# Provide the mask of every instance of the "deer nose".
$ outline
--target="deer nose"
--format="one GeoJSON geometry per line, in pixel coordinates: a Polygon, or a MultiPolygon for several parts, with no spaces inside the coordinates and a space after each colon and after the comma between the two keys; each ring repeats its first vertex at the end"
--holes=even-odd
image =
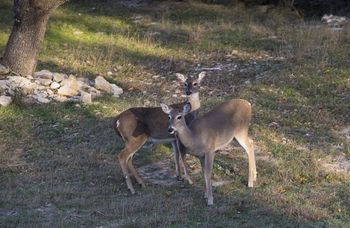
{"type": "Polygon", "coordinates": [[[192,90],[188,89],[187,91],[186,89],[186,95],[191,95],[192,94],[192,90]]]}
{"type": "Polygon", "coordinates": [[[170,134],[174,134],[174,130],[175,132],[174,128],[170,127],[169,126],[168,131],[170,134]]]}

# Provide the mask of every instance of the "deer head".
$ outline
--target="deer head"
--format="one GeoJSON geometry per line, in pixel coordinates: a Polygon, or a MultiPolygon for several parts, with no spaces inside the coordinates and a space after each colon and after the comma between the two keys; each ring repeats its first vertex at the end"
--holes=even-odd
{"type": "Polygon", "coordinates": [[[186,95],[192,95],[190,94],[199,92],[200,84],[202,80],[206,75],[206,72],[204,71],[200,73],[199,73],[198,77],[187,77],[182,74],[178,73],[176,73],[176,77],[182,82],[183,82],[185,87],[185,91],[186,95]]]}
{"type": "Polygon", "coordinates": [[[189,103],[187,103],[184,105],[182,110],[174,109],[169,106],[165,104],[161,103],[161,107],[164,113],[168,114],[169,122],[168,132],[171,134],[173,134],[179,129],[182,127],[186,126],[185,118],[185,115],[191,112],[191,104],[189,103]]]}

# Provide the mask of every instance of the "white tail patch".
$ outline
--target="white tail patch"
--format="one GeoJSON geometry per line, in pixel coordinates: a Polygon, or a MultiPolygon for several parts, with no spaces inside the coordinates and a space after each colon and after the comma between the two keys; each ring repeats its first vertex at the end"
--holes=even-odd
{"type": "Polygon", "coordinates": [[[118,128],[120,126],[120,122],[119,118],[116,122],[116,127],[118,128]]]}

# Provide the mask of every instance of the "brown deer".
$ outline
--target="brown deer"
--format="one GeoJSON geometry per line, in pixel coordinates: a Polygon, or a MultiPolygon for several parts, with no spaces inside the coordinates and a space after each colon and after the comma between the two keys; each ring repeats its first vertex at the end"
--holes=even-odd
{"type": "MultiPolygon", "coordinates": [[[[148,140],[154,143],[159,143],[163,144],[167,143],[171,143],[175,157],[176,169],[176,174],[178,179],[182,179],[179,160],[180,160],[179,156],[181,155],[184,165],[184,179],[193,184],[187,173],[185,161],[185,153],[179,153],[176,138],[168,132],[168,116],[162,111],[161,107],[133,107],[123,112],[117,116],[113,123],[113,127],[118,135],[125,141],[125,146],[118,155],[118,159],[128,187],[132,194],[136,193],[130,179],[131,175],[136,179],[137,183],[144,187],[145,185],[142,179],[134,167],[132,161],[133,156],[146,142],[148,140]]],[[[197,78],[187,77],[178,73],[176,75],[179,80],[184,83],[186,96],[189,94],[188,101],[171,105],[174,108],[178,108],[182,107],[187,103],[193,111],[198,109],[200,107],[199,94],[199,86],[201,81],[205,76],[207,72],[201,72],[197,78]]],[[[189,122],[195,118],[193,113],[189,113],[186,117],[186,121],[189,122]]]]}
{"type": "Polygon", "coordinates": [[[252,141],[248,136],[248,129],[251,118],[251,104],[245,100],[239,99],[232,99],[216,106],[210,111],[195,119],[188,125],[184,119],[185,115],[190,112],[191,108],[189,105],[185,104],[182,109],[171,107],[161,103],[162,110],[169,115],[169,124],[168,131],[172,134],[176,134],[179,140],[186,148],[186,152],[199,158],[206,185],[205,191],[205,195],[208,205],[213,205],[212,185],[211,178],[215,151],[219,150],[227,145],[235,138],[245,150],[248,154],[249,166],[249,170],[248,187],[253,187],[253,182],[256,181],[256,168],[254,150],[252,141]]]}

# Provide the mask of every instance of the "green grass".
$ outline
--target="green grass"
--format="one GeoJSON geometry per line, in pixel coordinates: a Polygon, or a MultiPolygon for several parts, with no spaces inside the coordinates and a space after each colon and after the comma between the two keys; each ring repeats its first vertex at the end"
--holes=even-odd
{"type": "MultiPolygon", "coordinates": [[[[92,226],[115,227],[119,226],[172,227],[296,227],[347,227],[350,221],[350,173],[335,173],[321,165],[344,154],[346,159],[350,158],[350,143],[342,131],[350,125],[349,74],[350,33],[348,29],[334,33],[316,22],[301,22],[294,13],[281,8],[274,8],[265,13],[254,7],[209,5],[196,2],[156,2],[148,7],[127,9],[114,1],[84,1],[84,3],[70,2],[54,11],[48,26],[43,50],[40,55],[38,69],[47,69],[92,78],[101,74],[124,88],[125,93],[119,98],[103,97],[90,105],[70,103],[28,106],[19,102],[0,111],[0,225],[5,227],[76,226],[92,226]],[[250,132],[257,149],[258,182],[254,189],[247,189],[247,158],[243,151],[232,149],[229,154],[217,154],[214,167],[214,180],[233,180],[231,184],[214,188],[215,206],[207,207],[203,198],[204,181],[200,174],[193,174],[194,186],[171,187],[150,185],[145,189],[136,188],[137,194],[132,196],[128,191],[116,158],[117,153],[123,148],[123,143],[110,127],[113,116],[132,106],[155,106],[161,101],[178,102],[172,95],[181,87],[173,83],[175,71],[193,75],[198,64],[203,67],[222,66],[222,71],[209,73],[202,83],[202,112],[227,99],[239,96],[253,103],[253,117],[250,132]],[[160,74],[164,79],[152,77],[160,74]]],[[[136,167],[170,158],[171,148],[161,145],[154,148],[144,147],[134,157],[136,167]]],[[[0,1],[0,52],[4,51],[12,23],[11,0],[0,1]]],[[[190,157],[190,163],[198,169],[199,161],[190,157]]],[[[174,171],[173,163],[169,169],[174,171]]]]}

